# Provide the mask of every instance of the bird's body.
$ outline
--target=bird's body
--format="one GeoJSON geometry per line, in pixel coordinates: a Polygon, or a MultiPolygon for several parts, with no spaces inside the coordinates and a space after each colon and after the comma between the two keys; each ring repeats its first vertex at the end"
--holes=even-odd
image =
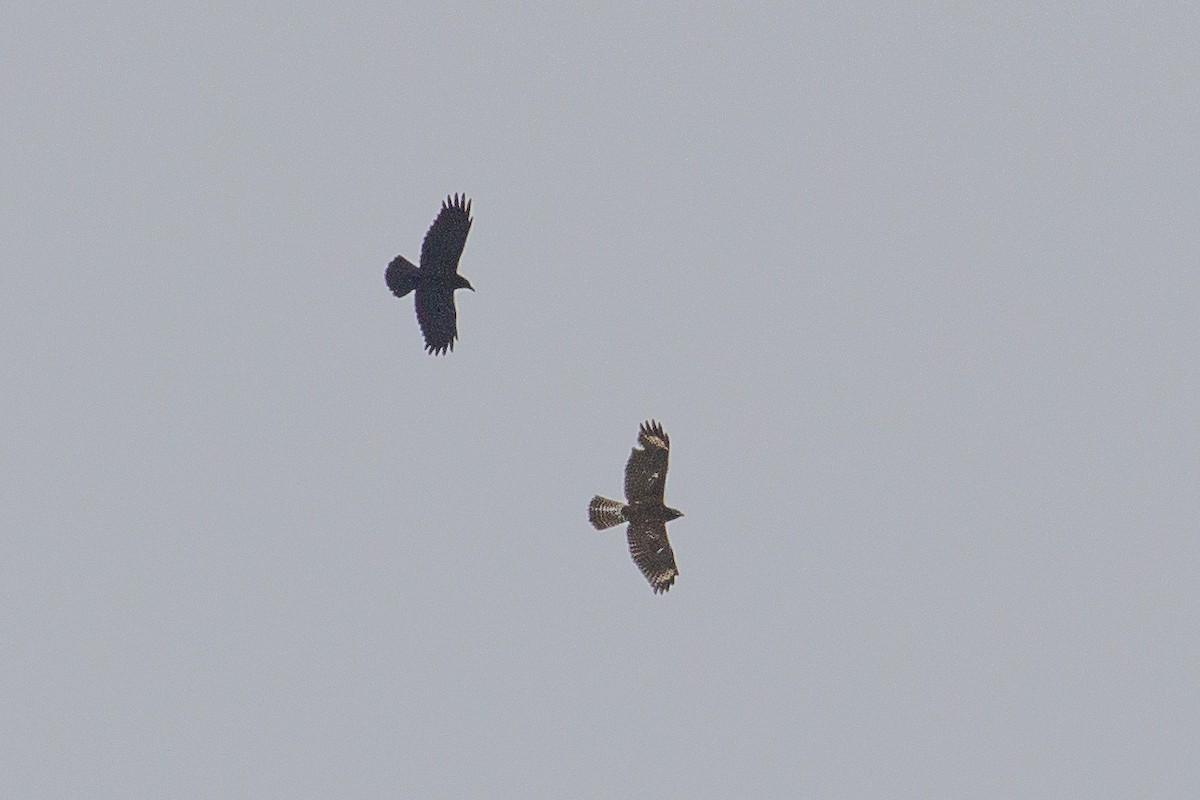
{"type": "Polygon", "coordinates": [[[454,291],[461,288],[473,289],[468,280],[457,272],[458,265],[472,221],[470,214],[471,202],[464,196],[447,197],[423,241],[419,268],[400,255],[387,266],[385,281],[389,289],[399,298],[415,291],[415,304],[418,321],[425,339],[427,351],[431,354],[444,354],[453,348],[457,333],[454,291]]]}
{"type": "Polygon", "coordinates": [[[679,574],[666,531],[666,523],[684,515],[680,511],[665,505],[664,498],[669,455],[669,439],[660,425],[652,420],[641,424],[638,440],[641,447],[632,449],[625,471],[625,503],[597,495],[589,503],[589,521],[599,531],[628,521],[627,537],[631,556],[656,593],[667,591],[679,574]]]}

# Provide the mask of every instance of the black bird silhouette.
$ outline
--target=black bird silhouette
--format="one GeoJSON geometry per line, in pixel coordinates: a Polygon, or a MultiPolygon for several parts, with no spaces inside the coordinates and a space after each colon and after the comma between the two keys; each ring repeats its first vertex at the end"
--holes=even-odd
{"type": "Polygon", "coordinates": [[[589,505],[589,520],[598,531],[628,521],[627,537],[631,556],[657,594],[668,590],[679,574],[667,536],[666,522],[683,516],[682,512],[664,505],[665,484],[669,454],[669,438],[659,423],[651,420],[640,425],[638,440],[642,448],[633,448],[625,469],[624,491],[627,503],[595,495],[589,505]]]}
{"type": "Polygon", "coordinates": [[[470,200],[457,194],[443,202],[440,212],[427,232],[422,245],[419,268],[399,254],[386,268],[385,279],[388,288],[399,298],[415,290],[415,305],[418,320],[429,354],[439,355],[453,349],[457,335],[454,291],[463,288],[475,291],[466,278],[458,274],[458,264],[472,223],[470,200]]]}

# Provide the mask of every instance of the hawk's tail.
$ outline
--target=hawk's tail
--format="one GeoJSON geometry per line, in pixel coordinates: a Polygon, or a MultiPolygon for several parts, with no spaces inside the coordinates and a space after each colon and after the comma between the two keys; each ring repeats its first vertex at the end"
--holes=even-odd
{"type": "Polygon", "coordinates": [[[596,495],[589,504],[589,519],[592,525],[598,530],[603,530],[626,521],[625,510],[625,504],[618,501],[596,495]]]}

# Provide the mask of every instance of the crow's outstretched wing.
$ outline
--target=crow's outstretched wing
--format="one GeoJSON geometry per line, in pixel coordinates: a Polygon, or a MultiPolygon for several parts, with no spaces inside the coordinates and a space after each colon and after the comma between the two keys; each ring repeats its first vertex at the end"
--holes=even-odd
{"type": "Polygon", "coordinates": [[[675,563],[673,552],[667,537],[666,526],[664,522],[634,522],[629,525],[627,535],[631,556],[652,587],[656,594],[667,591],[679,573],[675,563]]]}
{"type": "Polygon", "coordinates": [[[420,259],[420,269],[431,276],[447,276],[457,272],[458,265],[472,222],[470,214],[471,203],[467,198],[456,194],[443,202],[441,210],[428,231],[423,241],[420,259]]]}
{"type": "Polygon", "coordinates": [[[649,502],[663,503],[669,453],[669,439],[658,422],[652,420],[642,423],[639,432],[639,443],[643,448],[634,448],[627,463],[625,473],[625,495],[628,503],[649,502]]]}
{"type": "Polygon", "coordinates": [[[452,349],[456,335],[456,311],[454,302],[453,289],[448,285],[439,282],[421,286],[416,290],[415,302],[417,318],[426,343],[426,350],[432,355],[441,355],[452,349]]]}

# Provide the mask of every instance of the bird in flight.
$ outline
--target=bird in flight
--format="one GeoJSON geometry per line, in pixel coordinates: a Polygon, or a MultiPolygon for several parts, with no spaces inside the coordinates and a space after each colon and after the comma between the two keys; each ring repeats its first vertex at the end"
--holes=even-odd
{"type": "Polygon", "coordinates": [[[684,515],[681,511],[665,506],[664,495],[669,453],[669,438],[659,423],[651,420],[640,425],[638,441],[641,446],[633,448],[625,469],[624,488],[626,503],[600,496],[593,497],[589,505],[589,521],[599,531],[628,521],[627,538],[632,558],[657,594],[668,590],[679,574],[667,535],[666,523],[684,515]]]}
{"type": "Polygon", "coordinates": [[[422,245],[419,268],[398,254],[386,268],[385,279],[388,288],[399,298],[415,290],[415,304],[417,317],[429,354],[440,355],[452,350],[457,336],[454,290],[464,288],[475,291],[466,278],[458,274],[458,264],[472,223],[470,199],[456,194],[443,202],[440,212],[426,234],[422,245]]]}

